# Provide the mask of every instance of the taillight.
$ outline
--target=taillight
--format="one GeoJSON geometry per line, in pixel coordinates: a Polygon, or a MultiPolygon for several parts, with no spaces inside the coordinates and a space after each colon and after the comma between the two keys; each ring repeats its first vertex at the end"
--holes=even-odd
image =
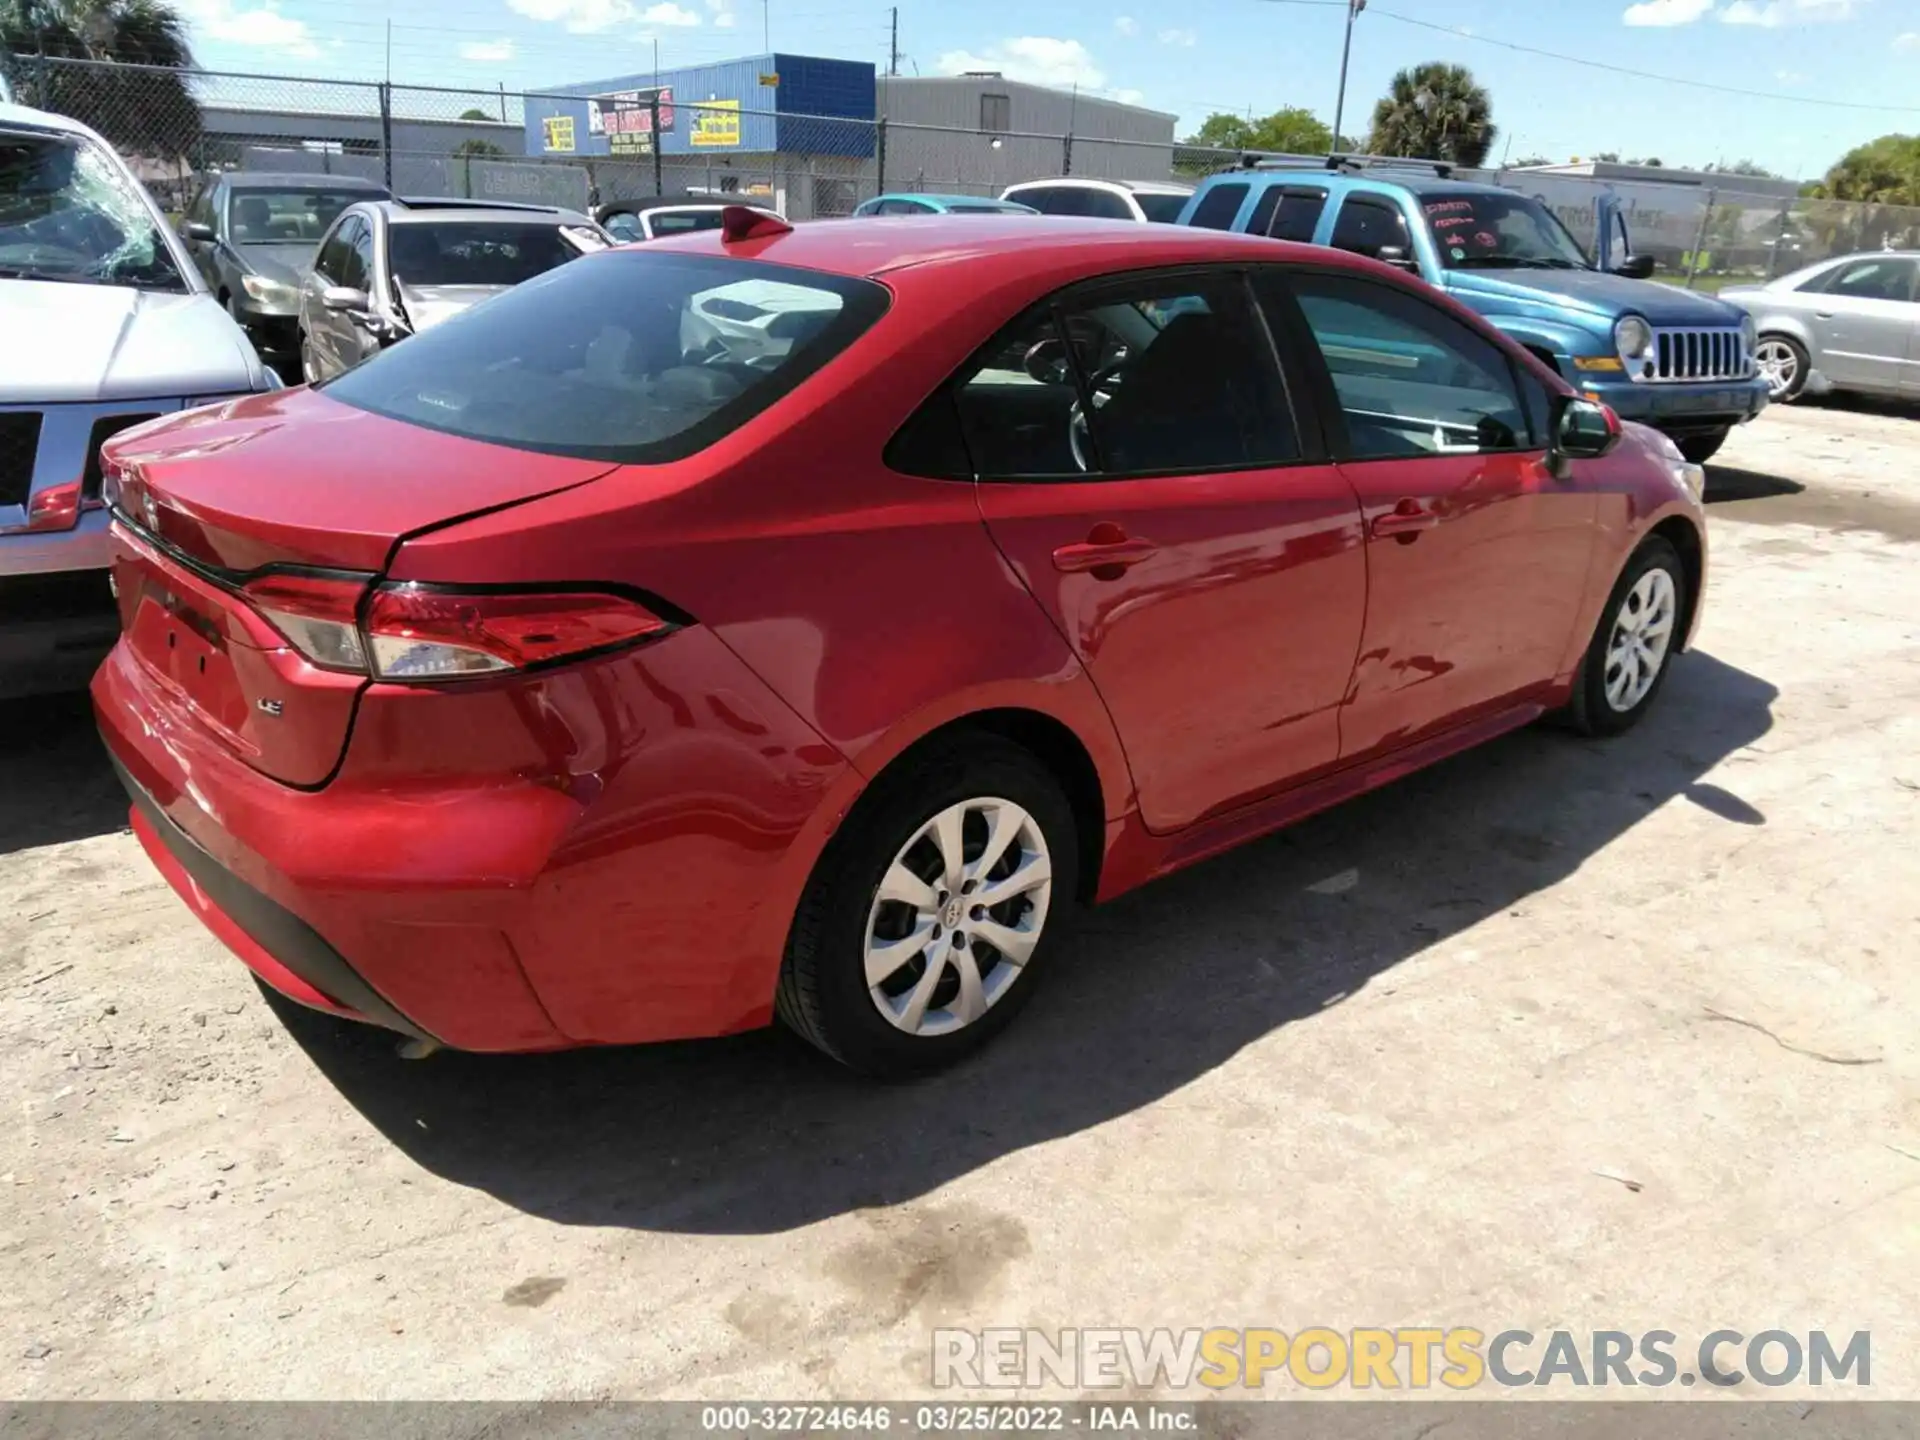
{"type": "Polygon", "coordinates": [[[641,641],[671,630],[673,624],[633,599],[602,592],[472,593],[408,584],[388,584],[377,589],[367,607],[363,625],[376,678],[404,681],[426,681],[475,677],[543,665],[641,641]]]}
{"type": "Polygon", "coordinates": [[[101,508],[102,502],[84,494],[83,482],[75,481],[43,488],[30,496],[26,509],[26,519],[22,525],[3,527],[5,534],[60,532],[73,529],[83,511],[101,508]]]}
{"type": "Polygon", "coordinates": [[[275,573],[246,582],[243,593],[256,610],[310,662],[325,669],[365,673],[367,669],[366,651],[355,618],[365,587],[364,579],[292,573],[275,573]]]}

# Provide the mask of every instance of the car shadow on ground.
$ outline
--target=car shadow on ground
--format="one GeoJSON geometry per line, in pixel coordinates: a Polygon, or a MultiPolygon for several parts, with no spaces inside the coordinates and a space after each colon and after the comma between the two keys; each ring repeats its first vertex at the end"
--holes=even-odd
{"type": "MultiPolygon", "coordinates": [[[[694,1233],[776,1233],[854,1209],[908,1201],[1010,1153],[1110,1121],[1177,1091],[1278,1029],[1315,1017],[1417,953],[1556,884],[1658,807],[1681,797],[1737,824],[1764,824],[1758,809],[1702,777],[1720,761],[1769,731],[1772,685],[1699,653],[1676,666],[1660,704],[1637,731],[1608,743],[1540,727],[1527,730],[1088,913],[1020,1020],[985,1051],[946,1075],[881,1085],[851,1077],[778,1030],[720,1041],[530,1057],[442,1054],[415,1064],[396,1059],[392,1037],[276,1004],[311,1061],[393,1143],[426,1169],[554,1222],[694,1233]]],[[[1687,858],[1675,857],[1672,885],[1691,883],[1687,858]]]]}
{"type": "Polygon", "coordinates": [[[0,701],[0,856],[35,846],[71,841],[127,828],[128,800],[111,769],[97,731],[88,694],[83,692],[0,701]]]}

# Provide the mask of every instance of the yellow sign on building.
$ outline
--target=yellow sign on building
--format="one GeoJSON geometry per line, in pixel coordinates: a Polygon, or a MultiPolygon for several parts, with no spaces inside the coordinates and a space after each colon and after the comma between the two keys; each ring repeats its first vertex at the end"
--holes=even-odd
{"type": "Polygon", "coordinates": [[[569,115],[544,117],[544,147],[547,152],[563,152],[570,153],[575,150],[575,119],[569,115]]]}
{"type": "Polygon", "coordinates": [[[695,118],[690,135],[690,144],[697,148],[720,147],[738,147],[741,143],[741,101],[736,100],[708,100],[690,108],[695,118]]]}

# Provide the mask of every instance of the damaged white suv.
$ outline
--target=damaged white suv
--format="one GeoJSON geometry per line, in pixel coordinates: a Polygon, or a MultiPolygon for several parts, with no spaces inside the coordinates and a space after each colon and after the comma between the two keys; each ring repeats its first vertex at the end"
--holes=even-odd
{"type": "Polygon", "coordinates": [[[96,133],[66,117],[0,102],[0,697],[82,686],[117,634],[117,617],[105,576],[107,518],[100,495],[99,449],[105,438],[133,424],[188,407],[280,386],[202,280],[145,189],[96,133]]]}

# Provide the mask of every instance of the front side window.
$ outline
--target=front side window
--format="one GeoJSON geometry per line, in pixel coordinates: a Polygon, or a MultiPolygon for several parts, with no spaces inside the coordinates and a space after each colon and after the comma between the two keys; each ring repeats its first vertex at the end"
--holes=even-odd
{"type": "Polygon", "coordinates": [[[1911,259],[1889,257],[1857,261],[1841,268],[1825,288],[1829,294],[1862,299],[1908,302],[1913,299],[1916,265],[1911,259]]]}
{"type": "Polygon", "coordinates": [[[1088,189],[1081,192],[1081,209],[1072,212],[1090,217],[1120,220],[1133,220],[1134,216],[1124,196],[1106,190],[1088,189]]]}
{"type": "Polygon", "coordinates": [[[411,287],[452,285],[512,286],[580,256],[556,225],[512,222],[420,222],[391,225],[388,233],[389,271],[396,281],[411,287]]]}
{"type": "Polygon", "coordinates": [[[345,254],[341,257],[342,273],[339,283],[350,288],[366,291],[370,289],[372,273],[372,236],[370,224],[364,219],[356,217],[348,221],[342,232],[345,254]]]}
{"type": "Polygon", "coordinates": [[[584,263],[562,265],[388,349],[324,386],[331,399],[445,433],[546,453],[642,464],[680,460],[739,428],[849,346],[885,312],[888,292],[874,282],[784,266],[641,249],[601,252],[584,263]]]}
{"type": "Polygon", "coordinates": [[[1119,287],[1103,287],[1036,308],[990,342],[952,391],[972,461],[982,479],[1007,480],[1162,474],[1261,468],[1297,460],[1300,450],[1276,362],[1239,275],[1222,273],[1201,278],[1138,279],[1119,287]]]}
{"type": "Polygon", "coordinates": [[[315,244],[348,205],[369,197],[365,191],[344,191],[316,186],[293,189],[238,188],[231,191],[228,201],[229,235],[234,244],[315,244]]]}
{"type": "Polygon", "coordinates": [[[1134,198],[1148,223],[1176,224],[1190,196],[1181,193],[1136,192],[1134,198]]]}
{"type": "Polygon", "coordinates": [[[1348,196],[1341,206],[1331,240],[1332,247],[1378,259],[1383,249],[1394,247],[1410,255],[1409,233],[1405,219],[1398,207],[1388,200],[1360,195],[1348,196]]]}
{"type": "Polygon", "coordinates": [[[314,267],[317,274],[334,284],[343,283],[341,279],[349,267],[350,260],[349,235],[351,228],[359,223],[356,217],[350,217],[338,224],[320,245],[314,267]]]}
{"type": "Polygon", "coordinates": [[[187,285],[134,184],[105,149],[82,136],[31,131],[0,131],[0,277],[179,290],[187,285]]]}
{"type": "Polygon", "coordinates": [[[1331,375],[1345,423],[1351,459],[1366,460],[1537,449],[1512,365],[1499,348],[1452,317],[1397,289],[1365,279],[1297,272],[1287,281],[1331,375]]]}
{"type": "Polygon", "coordinates": [[[1420,204],[1443,266],[1450,269],[1499,268],[1591,269],[1589,258],[1558,219],[1540,202],[1516,193],[1430,192],[1421,197],[1420,204]]]}

